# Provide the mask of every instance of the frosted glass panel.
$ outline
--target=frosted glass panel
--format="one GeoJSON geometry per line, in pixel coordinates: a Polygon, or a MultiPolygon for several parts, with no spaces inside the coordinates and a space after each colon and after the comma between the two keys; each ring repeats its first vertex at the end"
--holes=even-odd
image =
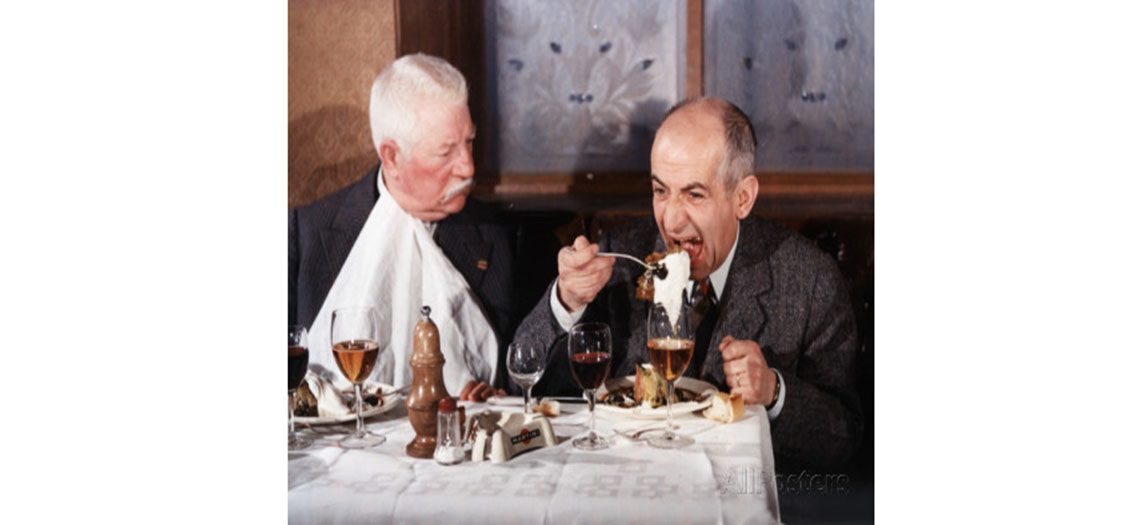
{"type": "Polygon", "coordinates": [[[506,172],[552,172],[578,170],[647,171],[652,137],[664,112],[683,96],[684,4],[678,1],[589,0],[568,2],[547,2],[520,0],[490,0],[486,18],[489,113],[493,126],[489,165],[506,172]]]}
{"type": "Polygon", "coordinates": [[[709,0],[705,1],[704,51],[704,93],[731,99],[749,115],[757,133],[759,148],[759,171],[874,170],[873,161],[873,0],[786,0],[764,1],[709,0]]]}

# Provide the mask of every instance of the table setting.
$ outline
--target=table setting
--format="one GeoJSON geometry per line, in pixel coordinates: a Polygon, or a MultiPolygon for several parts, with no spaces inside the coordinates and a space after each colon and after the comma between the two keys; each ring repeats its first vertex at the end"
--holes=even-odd
{"type": "Polygon", "coordinates": [[[445,390],[438,324],[424,306],[415,329],[411,384],[397,386],[368,380],[380,350],[377,316],[373,307],[346,308],[332,312],[331,336],[333,356],[343,377],[335,383],[308,369],[307,329],[290,325],[288,506],[289,522],[514,522],[759,523],[780,521],[768,416],[761,405],[745,406],[705,381],[681,377],[691,359],[694,343],[685,303],[665,299],[652,305],[647,328],[651,361],[629,376],[609,378],[613,352],[610,328],[601,322],[579,323],[569,329],[566,353],[573,377],[583,390],[583,398],[533,398],[532,393],[548,362],[546,350],[533,343],[512,343],[505,367],[524,395],[493,397],[485,402],[459,401],[445,390]]]}

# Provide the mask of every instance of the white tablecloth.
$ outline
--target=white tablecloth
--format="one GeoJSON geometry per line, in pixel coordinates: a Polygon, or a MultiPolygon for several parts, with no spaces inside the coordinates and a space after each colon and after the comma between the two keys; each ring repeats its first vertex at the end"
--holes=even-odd
{"type": "MultiPolygon", "coordinates": [[[[584,433],[588,418],[585,406],[564,404],[563,414],[551,421],[561,444],[528,452],[506,463],[472,462],[470,458],[452,467],[406,456],[404,447],[414,436],[402,405],[383,415],[369,419],[368,428],[387,437],[387,443],[367,450],[342,450],[333,444],[345,427],[314,428],[301,434],[318,439],[311,448],[289,454],[289,523],[599,523],[777,523],[779,514],[768,420],[761,406],[751,407],[740,421],[726,425],[691,414],[674,419],[681,432],[692,436],[697,443],[681,450],[659,450],[615,434],[613,429],[627,430],[661,425],[663,420],[633,420],[599,412],[597,427],[599,433],[612,435],[616,443],[609,449],[591,452],[577,450],[566,438],[584,433]]],[[[487,407],[483,404],[468,404],[469,415],[487,407]]]]}

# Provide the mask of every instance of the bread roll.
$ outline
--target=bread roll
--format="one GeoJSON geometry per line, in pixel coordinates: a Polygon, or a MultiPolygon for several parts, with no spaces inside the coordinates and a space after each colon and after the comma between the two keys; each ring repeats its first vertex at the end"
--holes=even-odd
{"type": "Polygon", "coordinates": [[[733,400],[729,394],[725,393],[718,393],[712,396],[711,406],[704,410],[702,414],[706,417],[713,420],[725,423],[730,423],[739,419],[745,412],[745,406],[741,396],[736,396],[733,400]]]}

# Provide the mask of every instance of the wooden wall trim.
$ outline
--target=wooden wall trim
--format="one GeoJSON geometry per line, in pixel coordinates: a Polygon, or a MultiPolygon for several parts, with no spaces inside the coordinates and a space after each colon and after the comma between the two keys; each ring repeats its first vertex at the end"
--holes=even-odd
{"type": "Polygon", "coordinates": [[[685,98],[702,96],[703,92],[703,0],[688,0],[686,4],[686,52],[685,67],[686,71],[685,88],[685,98]]]}
{"type": "MultiPolygon", "coordinates": [[[[474,193],[480,195],[539,195],[553,193],[647,193],[649,189],[649,178],[641,173],[596,173],[505,173],[498,176],[496,185],[479,184],[474,193]]],[[[758,174],[762,194],[818,195],[823,194],[856,195],[874,195],[874,174],[869,172],[841,172],[831,173],[812,172],[808,173],[766,173],[758,174]]]]}
{"type": "MultiPolygon", "coordinates": [[[[647,177],[636,173],[567,174],[558,173],[500,174],[498,184],[490,185],[479,180],[472,194],[484,201],[510,209],[549,210],[557,209],[584,212],[607,210],[643,212],[651,211],[650,186],[647,177]]],[[[759,173],[760,189],[755,210],[775,216],[852,215],[872,216],[874,212],[874,174],[869,172],[759,173]]]]}

